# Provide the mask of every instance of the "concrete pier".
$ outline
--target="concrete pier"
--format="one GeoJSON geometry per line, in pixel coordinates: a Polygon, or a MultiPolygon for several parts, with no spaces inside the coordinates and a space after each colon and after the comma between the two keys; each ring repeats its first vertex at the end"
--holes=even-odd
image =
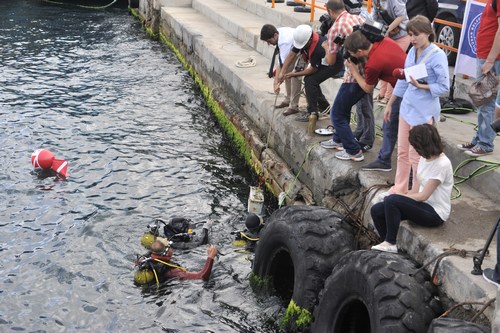
{"type": "MultiPolygon", "coordinates": [[[[309,22],[309,14],[297,13],[282,3],[273,8],[265,0],[141,0],[138,12],[148,27],[158,31],[168,39],[194,69],[206,85],[212,89],[212,95],[224,109],[227,117],[241,133],[251,148],[252,156],[270,182],[275,194],[290,190],[289,204],[298,201],[339,209],[335,204],[337,197],[352,205],[359,193],[376,185],[389,185],[394,179],[394,172],[369,172],[360,170],[362,165],[375,160],[382,141],[379,136],[372,150],[366,153],[364,162],[339,161],[332,150],[322,149],[317,143],[330,138],[307,134],[307,123],[294,122],[294,116],[286,117],[282,115],[283,109],[274,109],[275,96],[272,92],[272,80],[266,77],[273,49],[259,40],[260,27],[267,22],[279,27],[308,24],[319,27],[318,17],[324,12],[318,11],[315,22],[309,22]],[[255,67],[239,67],[235,64],[252,56],[256,63],[255,67]],[[293,179],[298,173],[298,182],[294,184],[293,179]]],[[[402,223],[397,244],[419,263],[426,264],[447,249],[453,248],[463,250],[467,257],[448,256],[439,263],[437,278],[442,292],[454,302],[485,302],[497,296],[497,289],[478,276],[470,274],[473,266],[471,253],[481,249],[500,214],[498,194],[500,187],[500,167],[466,181],[458,186],[461,195],[452,201],[452,215],[442,227],[435,229],[422,228],[408,223],[402,223]]],[[[478,118],[474,112],[464,115],[449,116],[437,126],[446,144],[445,152],[455,167],[469,157],[456,148],[456,144],[470,141],[478,118]]],[[[330,79],[322,85],[326,96],[332,103],[341,81],[330,79]]],[[[491,320],[493,332],[500,332],[500,313],[491,306],[484,313],[491,320]]],[[[455,97],[467,98],[465,92],[472,81],[459,78],[456,84],[455,97]]],[[[490,256],[485,258],[482,268],[492,268],[496,260],[496,241],[490,245],[490,256]]],[[[458,175],[468,175],[485,163],[474,161],[458,171],[458,175]]],[[[495,153],[480,159],[500,163],[500,139],[496,137],[497,148],[495,153]]],[[[381,127],[383,108],[375,106],[377,125],[381,127]]],[[[331,124],[328,117],[318,120],[317,128],[331,124]]],[[[365,224],[370,226],[369,209],[366,205],[365,224]]],[[[302,109],[305,109],[305,98],[301,98],[302,109]]],[[[432,271],[434,266],[430,265],[427,270],[432,271]]],[[[394,152],[393,169],[396,165],[394,152]]],[[[279,95],[278,103],[283,99],[279,95]]]]}

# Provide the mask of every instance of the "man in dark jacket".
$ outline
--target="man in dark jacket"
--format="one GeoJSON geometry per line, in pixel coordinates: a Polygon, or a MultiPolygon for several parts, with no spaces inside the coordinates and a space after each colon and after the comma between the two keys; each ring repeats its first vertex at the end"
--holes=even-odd
{"type": "Polygon", "coordinates": [[[417,15],[424,15],[432,22],[436,16],[438,9],[438,0],[407,0],[406,7],[409,20],[410,19],[417,15]]]}

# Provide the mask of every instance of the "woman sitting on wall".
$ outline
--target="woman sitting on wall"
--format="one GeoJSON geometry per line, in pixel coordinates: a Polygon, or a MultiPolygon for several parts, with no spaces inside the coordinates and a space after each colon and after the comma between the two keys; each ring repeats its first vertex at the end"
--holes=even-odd
{"type": "Polygon", "coordinates": [[[394,194],[386,196],[383,201],[372,206],[371,215],[375,226],[383,242],[372,247],[373,250],[397,253],[396,239],[400,222],[407,219],[419,225],[433,227],[441,225],[449,216],[451,208],[451,193],[453,185],[453,171],[451,162],[443,152],[443,145],[436,127],[428,124],[414,126],[410,131],[409,136],[410,143],[421,156],[412,190],[406,195],[394,194]]]}

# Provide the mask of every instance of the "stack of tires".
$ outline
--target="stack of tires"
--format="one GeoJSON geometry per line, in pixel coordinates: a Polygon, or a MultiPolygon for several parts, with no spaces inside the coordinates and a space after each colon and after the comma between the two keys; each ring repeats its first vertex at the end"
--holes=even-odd
{"type": "Polygon", "coordinates": [[[294,309],[296,316],[286,313],[281,325],[289,332],[338,332],[342,333],[397,332],[426,332],[432,320],[443,311],[436,295],[437,289],[429,282],[424,272],[413,276],[417,269],[416,265],[410,260],[400,255],[374,251],[355,251],[355,240],[353,227],[341,220],[341,215],[325,208],[306,206],[292,206],[277,210],[268,220],[257,245],[253,267],[253,273],[262,281],[267,281],[274,292],[289,302],[288,311],[294,309]],[[309,320],[304,320],[304,313],[311,314],[309,320]]]}

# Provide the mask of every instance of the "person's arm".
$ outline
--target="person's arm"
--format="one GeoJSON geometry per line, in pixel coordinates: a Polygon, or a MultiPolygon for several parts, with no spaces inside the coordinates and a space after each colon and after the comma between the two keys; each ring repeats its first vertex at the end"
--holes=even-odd
{"type": "Polygon", "coordinates": [[[282,69],[279,63],[276,68],[276,71],[273,82],[273,89],[275,93],[275,94],[279,94],[280,90],[280,81],[279,83],[280,74],[282,73],[282,69]]]}
{"type": "Polygon", "coordinates": [[[415,200],[416,201],[423,202],[427,200],[441,183],[441,181],[437,179],[429,179],[421,192],[418,191],[420,186],[417,182],[412,185],[412,189],[406,196],[415,200]]]}
{"type": "Polygon", "coordinates": [[[322,44],[323,49],[324,47],[325,53],[325,60],[328,65],[333,65],[336,63],[337,59],[337,52],[331,52],[329,39],[327,40],[325,40],[322,44]]]}
{"type": "Polygon", "coordinates": [[[392,94],[388,102],[384,111],[384,122],[389,122],[392,110],[392,106],[395,101],[397,97],[396,95],[392,94]]]}
{"type": "Polygon", "coordinates": [[[346,67],[348,67],[359,86],[367,93],[372,93],[375,87],[375,85],[371,85],[367,83],[364,77],[360,73],[358,65],[355,64],[348,59],[345,63],[346,63],[346,67]]]}
{"type": "Polygon", "coordinates": [[[186,271],[176,268],[170,269],[166,274],[166,278],[194,279],[201,279],[206,281],[209,279],[212,269],[215,257],[217,253],[217,249],[214,245],[210,245],[207,250],[208,256],[206,261],[202,269],[198,272],[190,272],[186,271]]]}
{"type": "Polygon", "coordinates": [[[391,35],[391,33],[395,28],[399,27],[399,25],[405,18],[405,16],[399,16],[395,18],[392,23],[388,26],[387,31],[387,36],[391,35]]]}
{"type": "Polygon", "coordinates": [[[430,91],[433,97],[439,97],[444,95],[448,93],[450,88],[450,84],[448,62],[447,58],[445,54],[441,49],[435,53],[427,60],[436,76],[436,82],[425,84],[418,83],[416,80],[412,79],[411,84],[415,86],[420,89],[425,89],[430,91]]]}
{"type": "MultiPolygon", "coordinates": [[[[495,36],[494,42],[485,62],[482,67],[482,73],[485,74],[490,71],[493,67],[495,61],[500,53],[500,17],[498,17],[498,27],[495,36]]],[[[497,4],[497,9],[500,5],[498,4],[497,4]]]]}
{"type": "Polygon", "coordinates": [[[299,53],[300,52],[296,52],[296,49],[292,48],[292,49],[287,56],[283,65],[281,68],[281,72],[279,76],[278,77],[278,81],[280,85],[285,79],[284,74],[282,73],[286,73],[289,66],[296,60],[299,53]]]}
{"type": "Polygon", "coordinates": [[[309,66],[304,69],[304,70],[297,72],[290,72],[284,75],[284,78],[287,79],[293,77],[305,76],[310,75],[314,73],[318,70],[317,68],[312,66],[309,66]]]}

